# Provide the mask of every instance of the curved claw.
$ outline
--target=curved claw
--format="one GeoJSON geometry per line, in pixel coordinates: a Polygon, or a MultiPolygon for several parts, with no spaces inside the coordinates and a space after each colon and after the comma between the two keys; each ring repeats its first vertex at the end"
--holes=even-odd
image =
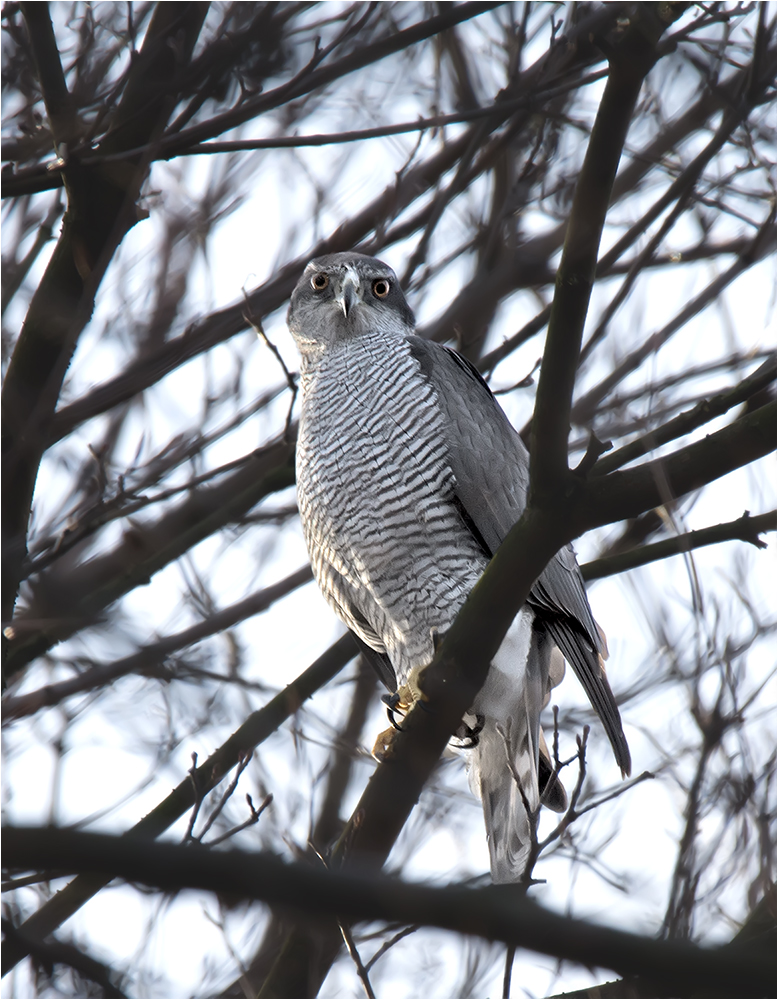
{"type": "Polygon", "coordinates": [[[381,699],[387,707],[387,716],[393,728],[398,731],[403,732],[402,728],[395,720],[395,712],[402,707],[402,701],[399,692],[390,693],[384,694],[381,699]]]}
{"type": "Polygon", "coordinates": [[[393,707],[387,703],[387,716],[389,720],[392,727],[399,732],[403,731],[402,727],[395,721],[395,713],[393,707]]]}
{"type": "Polygon", "coordinates": [[[478,745],[479,739],[479,735],[484,727],[485,721],[483,715],[476,715],[476,726],[470,727],[463,722],[461,727],[464,731],[464,737],[459,745],[456,749],[464,750],[473,749],[478,745]]]}

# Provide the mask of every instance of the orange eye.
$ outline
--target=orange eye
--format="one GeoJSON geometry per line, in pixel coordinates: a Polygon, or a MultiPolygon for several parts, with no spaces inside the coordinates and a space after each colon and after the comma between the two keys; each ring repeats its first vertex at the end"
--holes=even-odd
{"type": "Polygon", "coordinates": [[[327,288],[329,283],[329,279],[327,275],[321,272],[314,275],[311,279],[311,285],[314,291],[320,292],[327,288]]]}
{"type": "Polygon", "coordinates": [[[390,282],[386,279],[379,279],[374,281],[372,287],[374,295],[380,299],[386,298],[390,290],[390,282]]]}

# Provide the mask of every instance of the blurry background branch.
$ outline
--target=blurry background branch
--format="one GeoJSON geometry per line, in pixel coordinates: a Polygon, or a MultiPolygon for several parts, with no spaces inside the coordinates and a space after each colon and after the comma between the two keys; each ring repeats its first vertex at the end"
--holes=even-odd
{"type": "MultiPolygon", "coordinates": [[[[223,778],[239,761],[241,755],[251,751],[276,731],[279,726],[322,686],[332,679],[358,651],[352,634],[346,634],[303,673],[263,708],[252,714],[224,744],[175,788],[173,792],[127,832],[130,837],[156,838],[182,816],[196,801],[195,789],[201,798],[220,783],[223,778]]],[[[73,881],[23,924],[24,933],[42,940],[111,880],[93,876],[84,876],[73,881]]],[[[17,938],[9,938],[3,943],[2,970],[4,975],[27,954],[22,948],[24,936],[17,938]]]]}
{"type": "MultiPolygon", "coordinates": [[[[119,169],[85,171],[75,157],[67,174],[68,207],[56,249],[32,301],[3,382],[3,500],[2,509],[3,581],[2,618],[11,619],[26,547],[27,525],[39,462],[45,446],[46,431],[81,330],[89,320],[100,281],[120,241],[138,218],[135,205],[148,165],[136,156],[119,169]]],[[[157,7],[110,127],[100,146],[108,153],[126,149],[156,138],[176,104],[169,94],[171,80],[191,55],[208,8],[203,3],[188,3],[176,8],[157,7]]],[[[35,57],[47,67],[41,84],[55,143],[62,142],[66,148],[74,128],[73,109],[64,79],[53,63],[58,56],[46,5],[27,5],[25,13],[32,16],[30,38],[35,57]]],[[[63,158],[71,156],[68,148],[58,151],[63,158]]]]}

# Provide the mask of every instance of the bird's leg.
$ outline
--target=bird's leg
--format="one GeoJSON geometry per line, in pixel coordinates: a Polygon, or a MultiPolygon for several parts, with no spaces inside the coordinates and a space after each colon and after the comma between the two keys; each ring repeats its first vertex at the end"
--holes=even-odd
{"type": "Polygon", "coordinates": [[[433,656],[430,661],[422,666],[411,671],[406,685],[399,692],[407,692],[411,699],[413,704],[419,704],[422,709],[427,712],[435,712],[429,706],[427,697],[423,691],[421,685],[422,675],[434,658],[444,639],[445,632],[432,625],[429,630],[433,648],[433,656]]]}
{"type": "MultiPolygon", "coordinates": [[[[373,757],[382,762],[393,756],[393,743],[397,733],[404,730],[396,721],[395,713],[406,714],[414,705],[418,705],[427,712],[433,711],[427,705],[427,699],[420,686],[419,682],[423,667],[411,670],[404,683],[392,694],[383,695],[382,700],[386,706],[391,728],[380,733],[376,739],[372,751],[373,757]]],[[[442,640],[442,634],[434,627],[429,630],[435,651],[442,640]]],[[[483,725],[481,721],[481,726],[473,730],[466,726],[466,734],[468,738],[475,738],[483,725]]]]}
{"type": "Polygon", "coordinates": [[[387,714],[392,727],[378,734],[372,749],[372,756],[380,762],[390,759],[393,755],[393,743],[397,733],[403,731],[401,726],[396,722],[395,713],[399,712],[404,715],[413,705],[417,699],[411,686],[407,684],[401,686],[395,693],[383,695],[382,700],[387,707],[387,714]]]}

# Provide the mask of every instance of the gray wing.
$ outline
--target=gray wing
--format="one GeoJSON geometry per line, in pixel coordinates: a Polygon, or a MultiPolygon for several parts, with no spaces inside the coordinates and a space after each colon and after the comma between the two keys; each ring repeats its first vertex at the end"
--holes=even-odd
{"type": "MultiPolygon", "coordinates": [[[[412,353],[435,390],[449,429],[447,444],[451,466],[457,483],[455,501],[466,523],[490,558],[525,508],[529,474],[529,458],[527,450],[480,374],[468,361],[447,347],[412,336],[409,340],[412,353]]],[[[578,677],[603,724],[622,772],[629,775],[631,765],[629,750],[622,728],[619,711],[603,668],[604,643],[592,615],[584,585],[572,547],[566,546],[555,555],[531,590],[528,602],[578,677]]]]}
{"type": "Polygon", "coordinates": [[[356,595],[346,579],[330,566],[327,572],[331,582],[326,598],[335,609],[338,616],[350,630],[363,654],[389,691],[393,693],[397,690],[397,679],[393,666],[380,638],[362,613],[356,595]]]}
{"type": "Polygon", "coordinates": [[[397,689],[397,681],[394,669],[388,656],[385,652],[379,652],[366,643],[356,632],[352,633],[362,653],[367,661],[377,674],[382,683],[386,686],[390,693],[394,693],[397,689]]]}

